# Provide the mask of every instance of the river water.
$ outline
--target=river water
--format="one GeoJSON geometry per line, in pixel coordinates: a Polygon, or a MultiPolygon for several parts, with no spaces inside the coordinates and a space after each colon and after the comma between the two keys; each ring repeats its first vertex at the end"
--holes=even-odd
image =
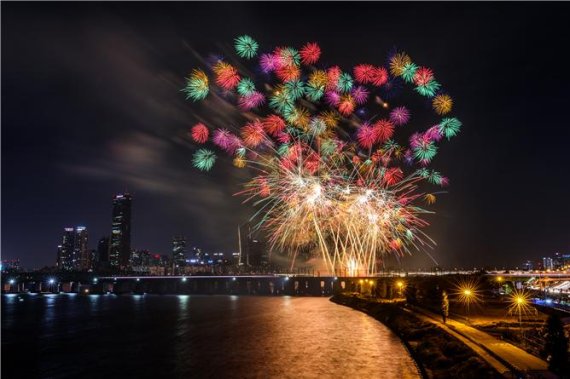
{"type": "Polygon", "coordinates": [[[57,295],[2,295],[2,378],[112,378],[116,377],[151,378],[177,377],[186,378],[418,378],[419,374],[413,361],[397,337],[379,322],[360,312],[335,304],[324,298],[224,296],[95,295],[87,296],[61,294],[57,295]]]}

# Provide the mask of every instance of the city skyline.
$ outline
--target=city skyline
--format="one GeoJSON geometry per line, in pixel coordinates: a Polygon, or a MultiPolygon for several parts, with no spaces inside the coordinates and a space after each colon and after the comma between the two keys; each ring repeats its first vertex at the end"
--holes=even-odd
{"type": "MultiPolygon", "coordinates": [[[[236,226],[245,222],[254,211],[232,195],[239,190],[239,174],[221,164],[209,176],[190,169],[191,147],[186,131],[197,119],[180,92],[188,68],[197,64],[194,53],[207,54],[213,41],[229,41],[239,32],[254,35],[262,41],[270,23],[284,26],[289,21],[277,11],[250,4],[238,8],[239,17],[209,18],[215,5],[197,4],[191,13],[175,4],[126,11],[121,5],[69,5],[63,17],[55,4],[48,8],[18,4],[6,9],[6,27],[15,32],[3,43],[3,90],[12,92],[3,98],[2,259],[19,258],[25,267],[53,263],[53,247],[60,243],[61,228],[67,225],[87,225],[93,241],[109,233],[110,195],[128,188],[141,205],[133,213],[133,246],[166,252],[173,234],[194,235],[196,245],[212,251],[230,251],[237,243],[236,226]],[[211,21],[211,31],[204,37],[200,27],[185,23],[189,16],[211,21]],[[22,245],[31,217],[37,231],[32,241],[22,245]],[[243,26],[251,12],[257,14],[258,24],[243,26]],[[44,63],[41,68],[25,57],[33,54],[44,63]],[[31,25],[39,25],[43,35],[36,35],[31,25]],[[231,23],[227,32],[221,27],[225,18],[231,23]],[[100,20],[107,21],[105,29],[98,27],[100,20]]],[[[432,62],[436,71],[446,71],[446,83],[455,97],[463,99],[457,110],[466,125],[452,145],[446,146],[438,165],[448,173],[453,184],[448,193],[439,197],[428,233],[439,243],[431,253],[444,266],[463,265],[468,266],[520,264],[523,260],[569,250],[567,204],[558,202],[570,189],[569,177],[559,174],[560,168],[569,166],[564,144],[569,132],[560,125],[564,115],[557,106],[568,98],[554,73],[542,68],[555,66],[555,56],[537,52],[535,45],[546,51],[557,49],[557,41],[548,37],[560,26],[552,22],[547,30],[538,26],[529,34],[528,11],[554,20],[561,15],[554,9],[542,10],[526,3],[514,10],[502,5],[492,5],[493,12],[474,3],[463,6],[421,5],[419,14],[409,14],[398,5],[359,4],[366,24],[373,22],[373,10],[389,10],[437,34],[441,46],[417,39],[417,34],[399,28],[393,19],[382,25],[395,31],[390,37],[378,35],[364,37],[358,23],[346,32],[340,44],[365,52],[365,60],[382,61],[386,58],[378,53],[396,45],[404,48],[420,60],[432,62]],[[423,23],[425,13],[436,24],[453,28],[454,34],[423,23]],[[488,18],[490,27],[476,32],[478,17],[488,18]],[[465,6],[470,14],[457,21],[465,6]],[[547,133],[548,143],[537,143],[547,133]],[[436,58],[444,47],[448,53],[436,58]],[[530,183],[548,183],[530,188],[530,183]],[[521,112],[520,104],[530,104],[521,112]]],[[[317,20],[302,32],[288,31],[287,40],[300,45],[308,38],[318,41],[327,49],[327,60],[339,62],[347,68],[357,63],[329,38],[324,22],[317,20]]],[[[405,260],[412,266],[427,266],[430,260],[421,252],[405,260]]],[[[230,6],[217,11],[223,16],[235,12],[230,6]]],[[[285,41],[285,36],[275,32],[270,40],[285,41]]],[[[335,13],[335,4],[318,11],[335,13]]]]}

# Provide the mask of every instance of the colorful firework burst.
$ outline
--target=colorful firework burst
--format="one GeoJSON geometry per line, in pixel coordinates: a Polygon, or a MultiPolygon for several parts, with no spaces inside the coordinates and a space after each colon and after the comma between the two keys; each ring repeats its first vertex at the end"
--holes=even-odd
{"type": "MultiPolygon", "coordinates": [[[[253,174],[240,193],[258,209],[252,219],[260,220],[256,227],[267,231],[273,252],[290,252],[294,261],[299,251],[311,249],[327,263],[331,274],[347,271],[374,275],[384,254],[402,255],[432,245],[433,241],[421,231],[427,224],[422,215],[431,212],[420,207],[417,203],[433,204],[436,199],[434,193],[424,193],[420,184],[445,186],[449,180],[440,173],[428,167],[437,154],[439,141],[457,135],[462,123],[454,117],[432,122],[424,131],[411,131],[409,126],[410,110],[398,100],[397,93],[403,90],[406,83],[411,84],[416,93],[431,98],[434,111],[438,116],[451,112],[452,99],[440,91],[441,86],[430,69],[418,66],[404,51],[389,56],[389,68],[365,63],[355,66],[350,74],[335,65],[324,68],[315,67],[321,55],[319,45],[311,41],[298,50],[292,47],[280,47],[259,54],[258,63],[265,76],[256,78],[219,58],[211,59],[215,85],[224,93],[222,101],[237,107],[248,121],[240,126],[215,129],[208,143],[210,133],[204,124],[196,124],[191,130],[191,137],[196,143],[212,145],[230,155],[235,166],[253,174]]],[[[202,100],[209,94],[209,78],[200,70],[193,70],[184,89],[187,99],[202,100]]],[[[258,55],[259,44],[246,34],[235,39],[235,51],[240,58],[251,59],[258,55]]],[[[213,149],[201,148],[194,153],[192,163],[197,169],[209,171],[217,161],[213,149]]]]}

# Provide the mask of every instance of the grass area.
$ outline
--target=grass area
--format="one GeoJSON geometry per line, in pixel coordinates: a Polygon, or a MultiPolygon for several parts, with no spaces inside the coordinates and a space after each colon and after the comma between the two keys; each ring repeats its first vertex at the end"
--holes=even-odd
{"type": "Polygon", "coordinates": [[[332,297],[331,301],[363,311],[388,326],[394,333],[400,337],[421,369],[424,376],[428,378],[439,378],[450,377],[470,379],[481,378],[497,378],[501,377],[495,370],[463,343],[436,326],[422,321],[411,313],[406,311],[401,302],[388,301],[384,302],[345,294],[339,294],[332,297]]]}

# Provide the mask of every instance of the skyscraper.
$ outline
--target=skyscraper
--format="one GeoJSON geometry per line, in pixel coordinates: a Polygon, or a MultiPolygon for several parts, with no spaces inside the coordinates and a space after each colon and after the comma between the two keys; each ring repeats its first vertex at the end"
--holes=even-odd
{"type": "Polygon", "coordinates": [[[86,227],[82,226],[77,226],[75,230],[74,253],[75,259],[74,269],[77,270],[86,271],[92,268],[91,265],[92,264],[91,255],[87,245],[88,245],[88,235],[86,227]]]}
{"type": "Polygon", "coordinates": [[[61,245],[58,245],[58,250],[57,265],[59,270],[69,271],[74,270],[89,270],[91,263],[90,253],[87,247],[88,241],[87,227],[79,226],[75,228],[69,227],[64,228],[64,232],[61,245]]]}
{"type": "Polygon", "coordinates": [[[74,234],[74,228],[66,227],[64,229],[64,233],[62,237],[62,241],[61,245],[58,245],[58,252],[57,265],[59,270],[70,271],[74,269],[74,242],[75,238],[74,234]]]}
{"type": "Polygon", "coordinates": [[[186,240],[184,236],[174,236],[172,243],[172,259],[174,271],[176,273],[180,273],[180,268],[184,267],[186,263],[185,249],[186,247],[186,240]]]}
{"type": "Polygon", "coordinates": [[[103,237],[98,241],[97,250],[98,264],[99,268],[107,268],[109,264],[109,237],[103,237]]]}
{"type": "Polygon", "coordinates": [[[129,193],[115,195],[113,201],[112,224],[111,243],[109,253],[109,261],[111,268],[124,270],[128,268],[131,251],[131,208],[132,198],[129,193]]]}

